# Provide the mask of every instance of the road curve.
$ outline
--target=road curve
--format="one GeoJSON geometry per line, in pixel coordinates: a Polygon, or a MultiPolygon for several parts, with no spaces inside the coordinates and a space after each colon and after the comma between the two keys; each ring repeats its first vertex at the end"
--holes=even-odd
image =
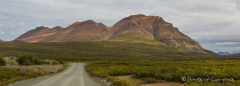
{"type": "Polygon", "coordinates": [[[59,73],[53,75],[40,77],[38,78],[31,79],[14,83],[9,85],[10,86],[102,86],[101,84],[94,81],[89,77],[85,70],[84,65],[83,63],[73,63],[63,71],[59,73]]]}

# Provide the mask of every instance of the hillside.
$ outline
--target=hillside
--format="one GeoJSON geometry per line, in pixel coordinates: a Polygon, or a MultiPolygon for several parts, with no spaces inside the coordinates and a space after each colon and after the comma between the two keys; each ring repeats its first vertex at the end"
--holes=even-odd
{"type": "Polygon", "coordinates": [[[205,54],[193,52],[185,51],[184,50],[171,48],[164,44],[157,41],[152,41],[148,43],[137,43],[133,42],[115,41],[93,41],[71,42],[37,42],[31,43],[18,41],[14,41],[12,42],[8,42],[0,43],[0,53],[4,56],[17,56],[22,54],[26,54],[35,56],[40,58],[53,59],[71,60],[84,59],[88,60],[101,59],[123,59],[127,60],[148,59],[169,59],[167,60],[176,59],[204,59],[204,58],[208,59],[215,58],[213,57],[217,55],[207,54],[205,54]]]}
{"type": "Polygon", "coordinates": [[[58,42],[65,41],[69,41],[84,40],[101,39],[106,39],[107,37],[107,29],[108,27],[102,24],[95,23],[94,21],[88,20],[89,21],[81,22],[77,22],[71,25],[66,28],[63,28],[59,26],[53,27],[55,28],[50,28],[41,26],[36,28],[37,29],[31,30],[17,38],[16,40],[20,40],[28,42],[47,42],[60,41],[58,42]]]}
{"type": "Polygon", "coordinates": [[[124,18],[115,24],[111,27],[107,27],[107,26],[101,23],[97,23],[91,20],[89,20],[82,22],[76,22],[69,26],[65,28],[59,27],[59,26],[52,28],[44,27],[42,26],[35,29],[29,31],[17,38],[16,40],[19,40],[27,42],[56,42],[77,41],[97,41],[102,41],[106,40],[115,41],[150,41],[154,40],[165,44],[169,46],[169,47],[191,51],[205,53],[204,50],[199,43],[182,33],[170,23],[164,21],[161,17],[157,16],[148,16],[141,14],[137,15],[132,15],[128,17],[124,18]]]}
{"type": "Polygon", "coordinates": [[[147,16],[143,15],[139,14],[141,15],[133,15],[125,18],[121,20],[113,26],[114,31],[112,36],[111,39],[120,39],[125,40],[131,38],[140,40],[143,39],[149,39],[156,40],[165,44],[171,47],[178,48],[190,51],[200,52],[204,52],[204,50],[199,43],[187,36],[182,33],[170,23],[164,21],[161,17],[157,16],[147,16]]]}

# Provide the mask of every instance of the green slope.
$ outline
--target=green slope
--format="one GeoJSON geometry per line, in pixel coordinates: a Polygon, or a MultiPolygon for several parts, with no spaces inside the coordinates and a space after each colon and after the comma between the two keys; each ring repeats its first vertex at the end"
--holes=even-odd
{"type": "Polygon", "coordinates": [[[205,54],[193,52],[188,52],[183,50],[171,48],[157,41],[145,41],[138,40],[129,42],[121,41],[93,41],[71,42],[49,42],[29,43],[17,41],[10,42],[0,43],[0,54],[4,55],[5,56],[17,56],[21,54],[30,54],[41,58],[62,59],[71,60],[80,59],[84,60],[101,59],[137,59],[189,59],[197,59],[210,58],[215,56],[216,55],[209,54],[205,54]]]}

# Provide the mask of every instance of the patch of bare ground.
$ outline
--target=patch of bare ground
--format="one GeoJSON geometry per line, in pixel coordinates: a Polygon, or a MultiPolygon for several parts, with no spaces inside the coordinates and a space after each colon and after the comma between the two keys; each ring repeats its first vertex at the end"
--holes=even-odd
{"type": "Polygon", "coordinates": [[[10,57],[4,57],[3,59],[5,60],[6,64],[6,66],[14,66],[15,64],[15,66],[19,65],[17,61],[17,57],[12,56],[10,57]]]}
{"type": "Polygon", "coordinates": [[[144,81],[140,79],[133,78],[133,75],[129,75],[125,76],[118,76],[114,77],[116,78],[129,81],[134,83],[138,86],[183,86],[185,85],[181,83],[173,82],[161,81],[154,83],[147,83],[144,81]]]}
{"type": "Polygon", "coordinates": [[[63,68],[63,65],[32,65],[28,66],[3,66],[6,68],[14,68],[19,69],[23,71],[32,71],[39,72],[43,74],[46,74],[53,73],[57,72],[63,68]]]}

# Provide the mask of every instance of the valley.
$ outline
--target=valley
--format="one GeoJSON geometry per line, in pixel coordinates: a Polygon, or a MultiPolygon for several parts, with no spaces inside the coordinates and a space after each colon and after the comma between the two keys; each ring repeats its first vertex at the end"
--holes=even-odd
{"type": "MultiPolygon", "coordinates": [[[[32,70],[22,71],[19,69],[4,68],[4,65],[13,66],[5,63],[2,57],[15,57],[21,66],[29,66],[22,68],[27,68],[36,65],[43,65],[45,60],[53,60],[59,64],[63,64],[66,62],[72,63],[67,69],[60,73],[51,76],[47,76],[43,79],[34,79],[27,82],[22,82],[22,84],[15,84],[16,86],[20,85],[24,86],[28,83],[38,86],[44,85],[51,86],[59,85],[86,86],[93,86],[88,84],[93,82],[90,77],[91,77],[109,85],[124,86],[164,85],[171,86],[181,85],[190,86],[232,86],[240,84],[240,76],[239,72],[240,62],[239,54],[228,56],[220,56],[209,50],[204,49],[198,42],[181,32],[170,23],[165,21],[162,17],[156,16],[148,16],[141,14],[131,15],[122,19],[110,27],[92,20],[88,20],[81,22],[76,22],[66,27],[57,26],[52,28],[41,26],[31,30],[23,34],[12,41],[0,41],[0,60],[2,67],[0,70],[2,78],[0,82],[4,85],[21,80],[37,77],[43,75],[40,73],[32,70]],[[233,81],[222,81],[224,80],[228,80],[229,78],[233,81]],[[210,81],[205,78],[212,78],[210,81]],[[88,79],[89,83],[83,80],[88,79]],[[6,72],[8,71],[13,71],[10,73],[6,72]],[[20,61],[19,59],[25,59],[20,61]],[[60,83],[55,83],[60,81],[60,83]]],[[[40,67],[36,69],[41,69],[40,67]]]]}
{"type": "Polygon", "coordinates": [[[92,76],[100,77],[120,86],[124,86],[128,83],[130,83],[126,86],[133,86],[139,83],[130,82],[123,79],[114,78],[114,77],[130,75],[134,77],[131,78],[140,80],[145,84],[149,84],[171,82],[183,84],[194,85],[202,84],[203,85],[231,85],[238,84],[238,75],[238,70],[234,70],[239,67],[239,56],[220,56],[210,51],[205,50],[208,53],[202,53],[187,51],[182,50],[169,47],[165,44],[155,41],[133,41],[129,42],[123,41],[95,41],[61,42],[39,42],[31,43],[19,41],[13,41],[11,42],[6,42],[0,43],[0,50],[1,56],[18,56],[22,54],[32,55],[37,58],[61,60],[73,62],[83,62],[87,64],[86,69],[92,76]],[[196,77],[205,78],[209,76],[211,77],[224,78],[234,78],[237,82],[227,82],[223,84],[216,82],[209,82],[211,83],[203,82],[182,82],[181,77],[196,77]]]}

